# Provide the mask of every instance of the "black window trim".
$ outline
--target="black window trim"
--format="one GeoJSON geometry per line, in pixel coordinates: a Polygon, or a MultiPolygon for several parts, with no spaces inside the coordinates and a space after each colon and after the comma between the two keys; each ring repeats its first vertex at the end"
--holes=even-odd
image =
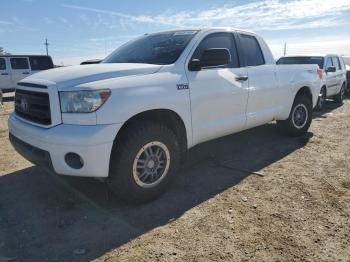
{"type": "Polygon", "coordinates": [[[24,56],[22,57],[9,57],[9,63],[12,71],[13,70],[31,70],[31,64],[30,66],[29,58],[24,56]],[[24,69],[15,69],[12,67],[12,63],[11,60],[14,59],[20,59],[22,58],[27,60],[28,68],[24,69]]]}
{"type": "Polygon", "coordinates": [[[262,50],[260,43],[256,37],[257,36],[252,35],[248,33],[242,32],[234,32],[234,34],[238,44],[238,49],[237,47],[238,52],[239,60],[242,61],[242,67],[248,67],[246,68],[253,67],[254,67],[266,65],[266,61],[264,53],[262,50]],[[244,51],[242,47],[241,39],[240,35],[246,35],[254,38],[259,48],[262,55],[263,60],[263,64],[250,66],[247,65],[246,58],[244,54],[244,51]]]}
{"type": "MultiPolygon", "coordinates": [[[[230,67],[214,66],[202,68],[201,70],[223,69],[229,68],[231,69],[240,68],[241,66],[241,61],[239,57],[238,44],[235,36],[235,32],[229,31],[218,31],[214,32],[211,32],[206,35],[202,38],[198,40],[194,46],[192,53],[190,54],[190,58],[187,65],[187,70],[193,58],[193,56],[197,49],[204,39],[205,39],[209,36],[214,34],[221,33],[231,34],[231,36],[236,48],[235,48],[237,60],[237,67],[230,67]]],[[[232,58],[231,51],[233,51],[234,50],[229,50],[230,51],[230,55],[232,58]]]]}
{"type": "Polygon", "coordinates": [[[7,71],[7,67],[6,60],[4,57],[0,57],[0,59],[3,59],[4,61],[5,68],[3,69],[0,68],[1,71],[7,71]]]}

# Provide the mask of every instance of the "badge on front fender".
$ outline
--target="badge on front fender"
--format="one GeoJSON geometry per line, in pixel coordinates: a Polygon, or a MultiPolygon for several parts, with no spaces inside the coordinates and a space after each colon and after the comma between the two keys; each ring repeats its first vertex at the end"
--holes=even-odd
{"type": "Polygon", "coordinates": [[[185,84],[178,84],[176,85],[178,90],[179,90],[189,89],[189,84],[187,83],[183,83],[185,84]]]}

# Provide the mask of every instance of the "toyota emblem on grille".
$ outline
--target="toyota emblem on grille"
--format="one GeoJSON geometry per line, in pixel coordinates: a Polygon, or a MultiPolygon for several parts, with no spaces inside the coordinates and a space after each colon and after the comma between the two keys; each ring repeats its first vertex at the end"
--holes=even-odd
{"type": "Polygon", "coordinates": [[[22,98],[20,104],[21,109],[23,112],[27,112],[29,111],[29,107],[28,102],[26,99],[22,98]]]}

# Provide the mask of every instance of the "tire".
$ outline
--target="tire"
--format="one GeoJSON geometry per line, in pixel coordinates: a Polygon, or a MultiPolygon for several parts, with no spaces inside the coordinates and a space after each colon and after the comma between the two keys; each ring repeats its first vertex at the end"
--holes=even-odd
{"type": "Polygon", "coordinates": [[[343,103],[343,101],[345,93],[345,84],[343,84],[341,88],[341,89],[338,94],[334,96],[334,101],[341,104],[343,103]]]}
{"type": "Polygon", "coordinates": [[[312,119],[312,103],[309,98],[303,95],[297,95],[295,99],[288,119],[284,120],[277,121],[278,128],[285,134],[292,136],[300,136],[306,133],[311,125],[312,119]]]}
{"type": "Polygon", "coordinates": [[[135,204],[143,203],[153,200],[159,196],[165,191],[178,168],[180,161],[180,147],[176,135],[166,126],[160,123],[141,122],[137,122],[136,125],[130,127],[119,140],[122,140],[114,145],[112,151],[109,176],[107,183],[112,192],[113,192],[125,202],[135,204]]]}
{"type": "Polygon", "coordinates": [[[320,93],[320,95],[318,99],[317,104],[314,110],[317,111],[322,111],[324,109],[324,105],[327,97],[326,90],[326,88],[324,87],[322,87],[320,93]]]}

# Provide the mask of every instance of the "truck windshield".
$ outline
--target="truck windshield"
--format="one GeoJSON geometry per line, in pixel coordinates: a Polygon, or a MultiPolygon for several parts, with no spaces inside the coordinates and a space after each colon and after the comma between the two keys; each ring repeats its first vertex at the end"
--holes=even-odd
{"type": "Polygon", "coordinates": [[[180,31],[171,31],[146,35],[123,45],[106,58],[102,63],[141,63],[165,65],[174,63],[179,57],[187,45],[198,31],[188,30],[182,30],[180,31]]]}
{"type": "Polygon", "coordinates": [[[284,57],[280,58],[277,62],[277,64],[317,64],[321,70],[322,68],[323,70],[324,58],[322,57],[311,56],[313,57],[308,56],[302,56],[298,57],[284,57]]]}

